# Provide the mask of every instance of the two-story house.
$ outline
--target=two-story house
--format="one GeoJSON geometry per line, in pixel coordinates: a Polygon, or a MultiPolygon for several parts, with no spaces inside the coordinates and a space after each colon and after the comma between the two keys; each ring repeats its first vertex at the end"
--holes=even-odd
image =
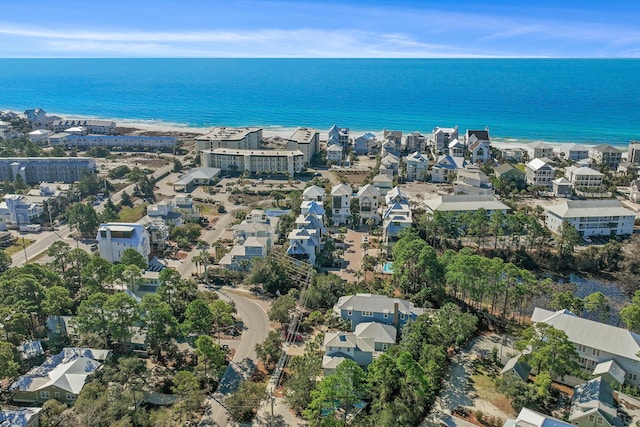
{"type": "Polygon", "coordinates": [[[594,147],[589,150],[589,158],[593,160],[597,165],[603,165],[607,167],[613,171],[617,170],[618,166],[622,160],[622,151],[610,145],[606,144],[601,144],[594,147]]]}
{"type": "Polygon", "coordinates": [[[573,396],[569,416],[569,421],[574,425],[581,427],[610,427],[623,425],[617,414],[613,391],[610,385],[601,377],[597,377],[574,388],[573,396]]]}
{"type": "Polygon", "coordinates": [[[491,154],[491,143],[489,133],[489,129],[485,128],[484,130],[467,130],[465,136],[465,140],[468,151],[471,153],[471,159],[472,163],[484,162],[488,162],[492,159],[491,154]]]}
{"type": "Polygon", "coordinates": [[[368,153],[372,150],[376,143],[376,136],[369,132],[367,132],[355,138],[354,141],[353,151],[357,154],[363,155],[368,153]]]}
{"type": "Polygon", "coordinates": [[[324,188],[320,187],[316,185],[312,185],[306,188],[303,192],[302,196],[304,201],[309,201],[324,202],[326,195],[324,188]]]}
{"type": "Polygon", "coordinates": [[[432,182],[441,183],[448,183],[456,177],[459,169],[466,167],[468,163],[463,157],[459,157],[448,155],[441,155],[432,167],[431,176],[432,182]]]}
{"type": "Polygon", "coordinates": [[[406,179],[410,181],[426,181],[428,174],[428,170],[429,162],[427,158],[419,152],[417,151],[408,155],[406,161],[406,179]]]}
{"type": "Polygon", "coordinates": [[[450,141],[448,145],[448,154],[453,157],[464,157],[464,155],[466,148],[459,140],[455,139],[451,141],[450,141]]]}
{"type": "Polygon", "coordinates": [[[350,208],[353,191],[349,185],[343,184],[338,184],[331,188],[331,199],[332,203],[331,207],[332,211],[332,220],[334,224],[346,224],[351,218],[351,212],[350,208]]]}
{"type": "Polygon", "coordinates": [[[589,150],[587,147],[577,144],[573,143],[571,144],[563,144],[558,148],[558,152],[562,158],[575,162],[585,159],[589,158],[589,150]]]}
{"type": "Polygon", "coordinates": [[[538,159],[544,159],[546,158],[551,159],[553,156],[553,147],[549,144],[542,142],[533,142],[527,145],[527,152],[529,160],[538,159]]]}
{"type": "Polygon", "coordinates": [[[603,375],[608,372],[621,371],[620,375],[613,375],[625,383],[634,386],[640,385],[640,335],[625,329],[579,317],[566,310],[552,311],[539,308],[535,308],[531,318],[533,323],[544,323],[565,332],[570,342],[574,344],[578,355],[578,363],[585,372],[596,375],[603,375]]]}
{"type": "Polygon", "coordinates": [[[396,298],[392,298],[382,295],[360,293],[355,295],[345,296],[340,297],[338,301],[333,308],[333,313],[337,316],[350,322],[351,330],[355,330],[359,324],[367,322],[376,322],[395,326],[398,331],[408,320],[414,320],[420,315],[424,313],[424,309],[415,306],[412,302],[396,298]]]}

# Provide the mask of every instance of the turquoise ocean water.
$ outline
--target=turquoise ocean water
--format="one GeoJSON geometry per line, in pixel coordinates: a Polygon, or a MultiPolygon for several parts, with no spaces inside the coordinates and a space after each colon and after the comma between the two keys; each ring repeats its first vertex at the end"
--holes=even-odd
{"type": "Polygon", "coordinates": [[[525,59],[146,59],[0,59],[0,109],[22,110],[39,106],[52,113],[145,121],[157,121],[196,127],[217,126],[308,126],[326,130],[333,124],[359,130],[391,129],[428,132],[435,126],[449,127],[457,124],[461,129],[490,127],[492,136],[503,139],[538,140],[553,142],[606,143],[625,146],[631,140],[640,139],[640,60],[525,59]]]}

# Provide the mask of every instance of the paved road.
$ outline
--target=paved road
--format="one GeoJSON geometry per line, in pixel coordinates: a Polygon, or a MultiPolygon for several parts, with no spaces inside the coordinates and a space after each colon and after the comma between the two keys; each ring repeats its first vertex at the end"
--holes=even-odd
{"type": "MultiPolygon", "coordinates": [[[[263,341],[267,336],[269,329],[269,323],[267,315],[263,307],[256,303],[253,299],[231,290],[230,292],[226,288],[218,293],[223,299],[234,302],[236,307],[238,317],[242,319],[245,328],[242,335],[241,340],[233,359],[233,363],[238,364],[248,358],[252,360],[255,365],[256,361],[255,345],[263,341]]],[[[226,411],[217,400],[210,398],[205,402],[206,408],[205,413],[199,425],[202,426],[227,426],[229,422],[226,411]]]]}

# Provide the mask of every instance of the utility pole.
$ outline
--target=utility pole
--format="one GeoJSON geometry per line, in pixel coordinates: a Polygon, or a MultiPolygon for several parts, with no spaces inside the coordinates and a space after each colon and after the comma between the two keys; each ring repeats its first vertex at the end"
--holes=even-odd
{"type": "Polygon", "coordinates": [[[273,427],[274,427],[274,402],[275,398],[273,395],[273,389],[272,387],[270,391],[271,409],[271,415],[270,426],[273,427]]]}

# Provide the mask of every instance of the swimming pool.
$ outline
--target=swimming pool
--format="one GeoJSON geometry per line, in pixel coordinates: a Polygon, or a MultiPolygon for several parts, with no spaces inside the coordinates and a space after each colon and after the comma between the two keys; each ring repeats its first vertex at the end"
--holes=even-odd
{"type": "Polygon", "coordinates": [[[393,262],[385,262],[383,265],[383,273],[386,274],[393,274],[393,262]]]}

